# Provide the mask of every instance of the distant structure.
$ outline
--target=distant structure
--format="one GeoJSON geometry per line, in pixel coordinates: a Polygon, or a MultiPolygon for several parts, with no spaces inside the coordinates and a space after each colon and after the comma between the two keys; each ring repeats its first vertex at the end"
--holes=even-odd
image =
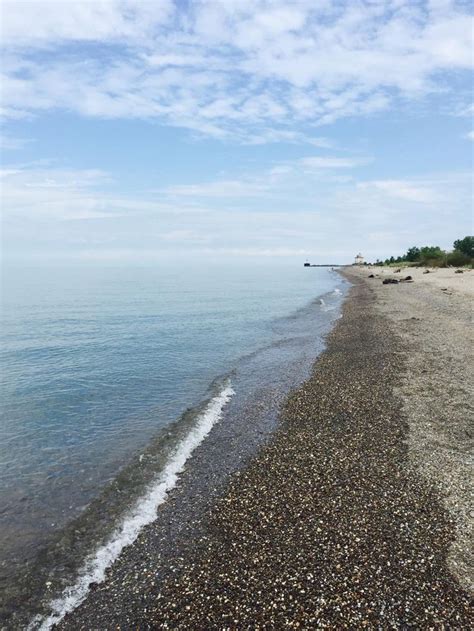
{"type": "Polygon", "coordinates": [[[364,259],[361,253],[359,253],[355,258],[354,264],[357,265],[363,265],[364,263],[364,259]]]}
{"type": "Polygon", "coordinates": [[[311,267],[311,265],[307,260],[304,264],[304,267],[311,267]]]}

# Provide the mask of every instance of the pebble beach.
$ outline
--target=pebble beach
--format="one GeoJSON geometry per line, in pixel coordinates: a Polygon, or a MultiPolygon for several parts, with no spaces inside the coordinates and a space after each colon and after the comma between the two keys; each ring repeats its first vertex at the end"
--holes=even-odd
{"type": "MultiPolygon", "coordinates": [[[[59,624],[61,629],[127,629],[434,628],[466,629],[474,627],[467,525],[469,472],[463,458],[453,455],[461,446],[467,454],[467,426],[452,425],[452,439],[444,432],[444,456],[452,474],[433,474],[435,451],[422,429],[418,400],[420,388],[409,389],[413,353],[433,352],[423,341],[423,328],[418,329],[418,347],[412,348],[400,320],[423,317],[417,284],[382,285],[380,278],[367,279],[367,269],[343,271],[352,285],[339,322],[328,336],[326,349],[314,365],[312,376],[285,401],[277,430],[245,467],[231,475],[227,487],[212,500],[192,530],[194,539],[162,567],[151,524],[110,571],[107,580],[92,591],[82,605],[59,624]],[[404,311],[403,291],[419,314],[404,311]],[[398,316],[389,315],[391,305],[398,304],[398,316]]],[[[460,384],[455,405],[461,419],[468,419],[469,404],[460,384]]],[[[430,426],[433,446],[440,431],[434,417],[430,426]]],[[[450,308],[440,306],[437,318],[450,317],[450,308]]],[[[431,414],[436,415],[436,392],[432,392],[431,414]]],[[[421,292],[428,296],[442,289],[427,287],[421,292]]],[[[439,300],[457,300],[454,288],[449,296],[439,300]]]]}

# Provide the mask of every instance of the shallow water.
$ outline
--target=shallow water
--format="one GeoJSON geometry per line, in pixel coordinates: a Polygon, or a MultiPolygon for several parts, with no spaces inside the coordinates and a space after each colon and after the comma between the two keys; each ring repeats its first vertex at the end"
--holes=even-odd
{"type": "MultiPolygon", "coordinates": [[[[1,496],[0,535],[2,539],[2,578],[11,595],[18,568],[34,563],[39,551],[82,515],[117,475],[169,427],[173,438],[167,448],[172,450],[193,426],[193,415],[183,424],[175,423],[185,411],[221,394],[224,382],[232,384],[235,394],[226,407],[223,422],[231,423],[251,409],[257,427],[259,414],[273,423],[285,393],[305,378],[337,313],[346,283],[328,269],[271,266],[254,268],[62,270],[16,270],[7,274],[2,296],[2,436],[0,456],[1,496]]],[[[143,484],[150,482],[166,460],[155,458],[152,466],[140,460],[140,473],[127,475],[127,483],[143,473],[143,484]]],[[[145,486],[129,482],[125,491],[124,507],[143,496],[145,486]]]]}

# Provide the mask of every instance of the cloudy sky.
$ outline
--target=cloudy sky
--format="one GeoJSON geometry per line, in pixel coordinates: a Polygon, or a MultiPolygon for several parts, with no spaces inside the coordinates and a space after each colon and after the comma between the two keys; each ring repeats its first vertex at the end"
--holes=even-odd
{"type": "Polygon", "coordinates": [[[122,0],[1,1],[2,54],[2,233],[5,257],[11,261],[150,262],[187,257],[209,259],[221,258],[332,261],[349,261],[359,249],[371,259],[404,252],[410,245],[426,243],[450,247],[454,239],[472,233],[472,20],[469,1],[441,0],[122,0]]]}

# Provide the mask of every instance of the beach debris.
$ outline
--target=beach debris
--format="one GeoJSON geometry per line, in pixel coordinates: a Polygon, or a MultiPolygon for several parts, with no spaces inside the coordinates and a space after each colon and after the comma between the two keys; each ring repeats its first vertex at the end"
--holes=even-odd
{"type": "Polygon", "coordinates": [[[374,274],[371,274],[367,277],[370,278],[375,278],[374,274]]]}
{"type": "Polygon", "coordinates": [[[401,272],[401,268],[397,268],[399,269],[396,269],[394,273],[400,273],[401,272]]]}
{"type": "Polygon", "coordinates": [[[400,278],[400,282],[414,282],[412,276],[410,275],[406,276],[405,278],[401,279],[400,278]]]}
{"type": "Polygon", "coordinates": [[[430,272],[431,271],[427,269],[423,271],[423,274],[429,274],[430,272]]]}
{"type": "Polygon", "coordinates": [[[461,274],[464,273],[464,270],[459,269],[455,270],[456,275],[457,274],[461,274]]]}
{"type": "Polygon", "coordinates": [[[396,279],[392,278],[387,278],[382,281],[384,285],[385,284],[397,284],[400,282],[396,279]]]}

